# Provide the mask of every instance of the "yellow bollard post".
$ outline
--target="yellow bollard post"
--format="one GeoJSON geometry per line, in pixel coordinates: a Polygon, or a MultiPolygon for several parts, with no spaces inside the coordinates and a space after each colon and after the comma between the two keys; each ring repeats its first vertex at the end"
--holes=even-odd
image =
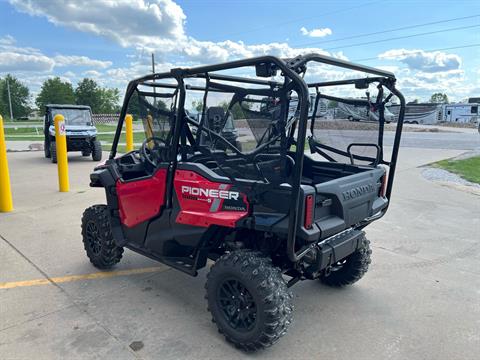
{"type": "Polygon", "coordinates": [[[5,139],[4,130],[3,119],[0,114],[0,212],[8,212],[13,211],[13,206],[11,190],[9,173],[8,162],[6,152],[6,143],[5,139]]]}
{"type": "Polygon", "coordinates": [[[55,137],[57,157],[57,166],[58,172],[59,192],[69,192],[69,182],[68,165],[67,150],[66,135],[64,115],[59,114],[54,117],[55,131],[55,137]]]}
{"type": "Polygon", "coordinates": [[[128,114],[127,114],[125,118],[126,136],[126,152],[134,151],[133,150],[134,146],[133,145],[133,120],[132,115],[128,114]]]}

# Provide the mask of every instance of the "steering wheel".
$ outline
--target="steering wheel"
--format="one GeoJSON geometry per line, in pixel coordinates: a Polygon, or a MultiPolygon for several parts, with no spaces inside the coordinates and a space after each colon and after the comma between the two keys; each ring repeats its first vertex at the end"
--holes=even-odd
{"type": "Polygon", "coordinates": [[[146,162],[154,168],[156,168],[159,162],[163,160],[158,150],[160,149],[162,144],[166,146],[166,142],[162,139],[157,137],[152,137],[145,139],[141,146],[140,155],[146,162]],[[151,148],[147,145],[153,142],[153,147],[151,148]]]}

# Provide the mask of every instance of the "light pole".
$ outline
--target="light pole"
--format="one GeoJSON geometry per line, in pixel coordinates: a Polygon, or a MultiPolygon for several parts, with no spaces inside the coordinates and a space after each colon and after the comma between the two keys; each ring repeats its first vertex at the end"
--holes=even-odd
{"type": "Polygon", "coordinates": [[[11,96],[9,82],[8,76],[7,75],[6,80],[7,88],[9,104],[10,116],[10,118],[13,122],[13,112],[12,107],[11,96]]]}
{"type": "MultiPolygon", "coordinates": [[[[155,74],[155,62],[154,53],[152,53],[151,56],[152,70],[152,74],[155,74]]],[[[154,88],[153,86],[154,97],[153,102],[154,102],[154,106],[156,106],[156,94],[155,79],[153,79],[154,88]]]]}

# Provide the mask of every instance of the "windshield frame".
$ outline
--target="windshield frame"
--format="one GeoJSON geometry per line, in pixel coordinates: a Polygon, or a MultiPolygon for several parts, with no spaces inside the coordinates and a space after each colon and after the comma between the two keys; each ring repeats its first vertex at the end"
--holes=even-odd
{"type": "MultiPolygon", "coordinates": [[[[55,116],[59,114],[63,116],[65,121],[66,126],[93,126],[93,120],[91,110],[87,108],[82,108],[54,107],[50,107],[49,110],[50,123],[53,124],[53,120],[55,116]],[[83,120],[88,118],[88,120],[80,122],[72,122],[71,115],[76,112],[81,112],[83,120]],[[84,115],[88,114],[88,116],[84,115]]],[[[77,117],[73,118],[76,119],[77,117]]]]}

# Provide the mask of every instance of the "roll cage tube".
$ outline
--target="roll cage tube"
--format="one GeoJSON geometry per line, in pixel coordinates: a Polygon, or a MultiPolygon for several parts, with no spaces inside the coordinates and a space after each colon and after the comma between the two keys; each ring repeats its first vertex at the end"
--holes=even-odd
{"type": "MultiPolygon", "coordinates": [[[[282,60],[276,57],[270,56],[263,56],[254,58],[235,61],[214,65],[210,65],[184,69],[180,68],[171,70],[170,74],[174,76],[177,80],[187,77],[193,77],[215,71],[227,70],[233,68],[252,66],[262,63],[270,63],[275,65],[282,71],[284,76],[292,81],[295,86],[292,87],[297,91],[300,105],[299,118],[299,122],[294,173],[292,183],[292,195],[289,210],[289,227],[287,245],[287,255],[291,261],[295,262],[300,259],[295,252],[295,240],[298,220],[297,215],[300,201],[299,201],[304,151],[307,127],[309,93],[308,88],[301,76],[291,68],[282,60]]],[[[180,122],[184,122],[183,112],[186,89],[186,85],[182,82],[179,86],[180,92],[180,101],[177,111],[177,115],[172,146],[176,148],[180,135],[180,122]]],[[[114,142],[115,148],[119,137],[120,124],[119,124],[114,142]]],[[[175,156],[173,160],[175,166],[177,161],[175,156]]],[[[124,111],[122,111],[123,117],[125,116],[124,111]]],[[[132,96],[132,89],[129,95],[132,96]]]]}
{"type": "Polygon", "coordinates": [[[390,84],[386,84],[387,89],[388,89],[399,99],[400,103],[400,108],[396,131],[391,159],[390,165],[390,169],[387,183],[386,194],[387,199],[390,200],[391,196],[392,189],[398,155],[398,149],[400,145],[401,135],[404,119],[406,102],[404,97],[402,93],[396,88],[394,83],[390,84]]]}
{"type": "MultiPolygon", "coordinates": [[[[131,81],[127,86],[123,103],[117,126],[114,137],[111,150],[110,152],[109,159],[114,159],[117,152],[117,148],[123,126],[124,120],[128,109],[128,105],[131,97],[139,84],[145,84],[145,81],[150,80],[158,80],[167,78],[174,79],[170,73],[161,73],[159,74],[154,74],[145,76],[131,81]]],[[[169,84],[172,89],[178,88],[178,82],[177,85],[169,84]]]]}
{"type": "Polygon", "coordinates": [[[395,79],[395,75],[391,72],[378,69],[371,67],[342,60],[335,58],[314,53],[303,55],[294,58],[289,60],[290,67],[295,67],[293,68],[298,69],[304,66],[309,62],[313,61],[344,68],[357,71],[363,72],[388,78],[395,79]]]}
{"type": "MultiPolygon", "coordinates": [[[[190,77],[204,78],[254,84],[287,87],[297,92],[299,103],[299,119],[293,123],[294,128],[298,122],[298,130],[295,159],[295,165],[292,181],[292,194],[289,209],[289,222],[287,244],[287,255],[290,261],[296,262],[308,252],[309,247],[304,247],[296,253],[295,242],[298,220],[297,216],[300,200],[301,175],[303,170],[303,160],[307,128],[309,101],[309,87],[316,87],[353,84],[357,86],[379,80],[395,95],[400,99],[401,105],[390,166],[391,171],[387,182],[386,197],[390,199],[398,151],[405,110],[405,100],[403,96],[394,86],[395,80],[393,73],[317,54],[308,54],[297,58],[284,60],[271,56],[265,56],[234,61],[221,64],[203,66],[192,68],[181,68],[173,69],[167,73],[149,75],[132,81],[128,85],[110,156],[110,160],[115,157],[124,119],[130,99],[139,84],[155,87],[176,88],[180,90],[180,95],[174,124],[171,160],[175,168],[178,158],[172,154],[177,149],[183,127],[189,120],[185,115],[184,105],[187,89],[203,90],[208,91],[204,88],[185,84],[183,80],[190,77]],[[380,77],[334,81],[310,84],[306,84],[301,75],[306,71],[305,65],[311,61],[322,63],[376,75],[380,77]],[[209,74],[212,72],[242,67],[253,66],[264,63],[271,64],[277,69],[281,70],[286,82],[282,84],[272,81],[256,79],[250,79],[218,74],[209,74]],[[159,84],[148,80],[167,79],[165,78],[175,79],[177,84],[159,84]]],[[[207,89],[222,92],[221,89],[207,89]]]]}
{"type": "MultiPolygon", "coordinates": [[[[299,125],[297,140],[295,166],[294,174],[292,182],[292,192],[291,201],[289,209],[289,222],[287,244],[287,255],[291,262],[295,262],[300,259],[295,250],[295,241],[298,219],[297,214],[298,214],[301,180],[301,176],[303,169],[303,163],[304,151],[307,127],[308,109],[309,93],[308,88],[302,77],[293,70],[281,59],[271,56],[264,56],[251,59],[240,60],[218,65],[205,66],[183,70],[183,72],[190,76],[198,74],[204,74],[213,71],[225,70],[234,67],[242,67],[255,65],[261,63],[272,63],[280,69],[285,77],[290,79],[296,86],[294,87],[298,94],[300,104],[299,119],[298,121],[299,125]]],[[[180,93],[185,92],[185,87],[183,86],[180,93]]],[[[179,113],[176,121],[180,121],[179,113]]],[[[178,109],[183,108],[183,103],[178,109]]]]}

